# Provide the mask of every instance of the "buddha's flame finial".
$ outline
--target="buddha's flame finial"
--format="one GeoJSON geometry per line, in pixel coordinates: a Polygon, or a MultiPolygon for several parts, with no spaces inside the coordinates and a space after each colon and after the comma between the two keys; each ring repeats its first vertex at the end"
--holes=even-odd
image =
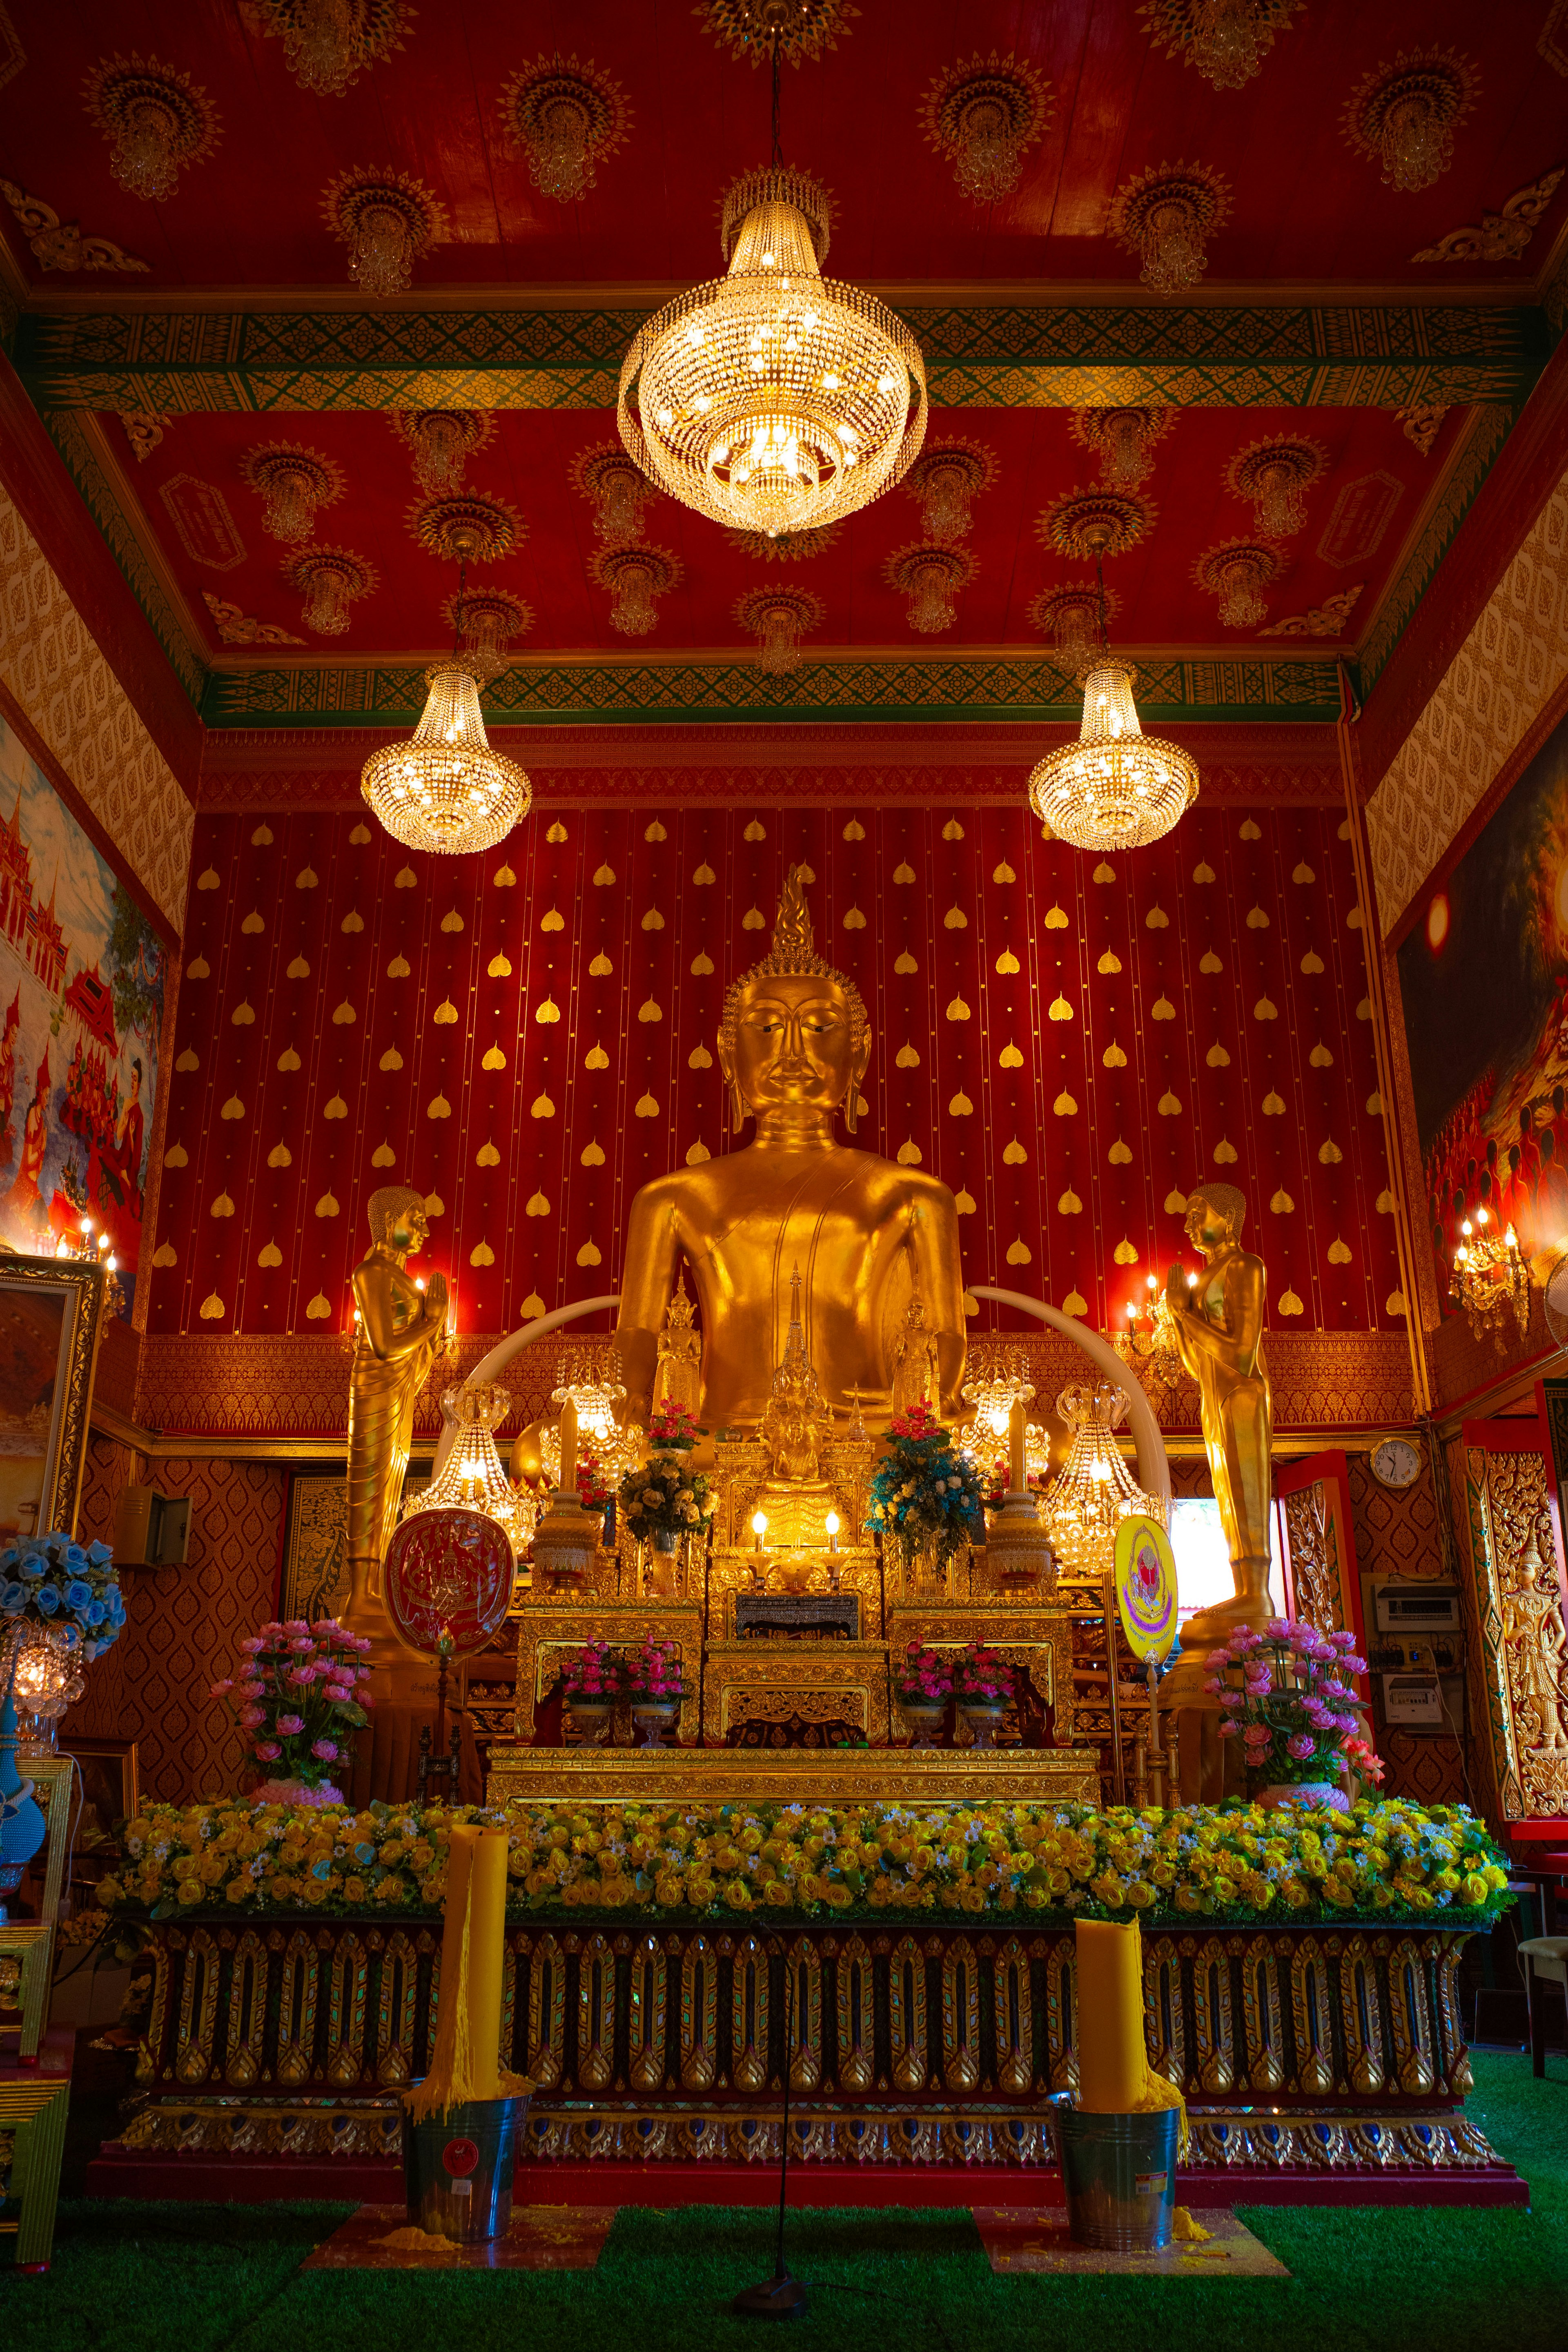
{"type": "Polygon", "coordinates": [[[793,864],[787,871],[776,914],[773,938],[773,956],[781,959],[810,959],[816,954],[811,919],[804,894],[803,867],[793,864]]]}

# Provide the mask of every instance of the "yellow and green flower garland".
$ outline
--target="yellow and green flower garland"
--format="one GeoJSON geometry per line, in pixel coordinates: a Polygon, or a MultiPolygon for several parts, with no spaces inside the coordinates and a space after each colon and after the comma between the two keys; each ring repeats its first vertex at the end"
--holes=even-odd
{"type": "Polygon", "coordinates": [[[518,1804],[508,1810],[270,1806],[228,1799],[185,1807],[149,1806],[125,1827],[126,1864],[98,1890],[103,1906],[162,1918],[197,1913],[429,1916],[440,1910],[451,1827],[475,1819],[508,1827],[513,1916],[628,1911],[667,1916],[869,1917],[911,1912],[1068,1925],[1076,1917],[1142,1917],[1152,1927],[1205,1919],[1240,1926],[1365,1919],[1483,1928],[1507,1906],[1507,1868],[1483,1825],[1465,1808],[1419,1806],[1394,1800],[1357,1804],[1353,1813],[1192,1806],[1164,1812],[1068,1805],[843,1805],[518,1804]]]}

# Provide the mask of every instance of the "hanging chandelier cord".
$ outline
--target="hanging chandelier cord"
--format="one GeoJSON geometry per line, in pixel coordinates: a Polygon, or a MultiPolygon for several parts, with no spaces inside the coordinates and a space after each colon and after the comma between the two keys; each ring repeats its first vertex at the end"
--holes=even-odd
{"type": "Polygon", "coordinates": [[[781,169],[783,164],[780,121],[781,101],[781,74],[782,58],[780,44],[775,39],[772,53],[772,164],[774,169],[781,169]]]}

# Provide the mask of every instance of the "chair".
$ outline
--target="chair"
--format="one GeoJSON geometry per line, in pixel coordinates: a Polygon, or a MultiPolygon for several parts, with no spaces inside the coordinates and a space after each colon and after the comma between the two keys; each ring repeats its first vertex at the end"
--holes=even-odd
{"type": "Polygon", "coordinates": [[[1568,1936],[1543,1936],[1521,1941],[1519,1951],[1524,1960],[1533,2074],[1538,2079],[1545,2075],[1545,2021],[1543,2006],[1537,1997],[1537,1983],[1555,1982],[1563,1989],[1564,2000],[1568,2005],[1568,1936]]]}

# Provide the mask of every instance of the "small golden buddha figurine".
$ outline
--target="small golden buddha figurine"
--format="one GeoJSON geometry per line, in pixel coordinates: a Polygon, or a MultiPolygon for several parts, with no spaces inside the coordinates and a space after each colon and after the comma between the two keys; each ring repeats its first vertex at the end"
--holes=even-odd
{"type": "Polygon", "coordinates": [[[701,1386],[701,1337],[694,1326],[694,1307],[686,1289],[683,1265],[678,1269],[676,1286],[658,1340],[654,1392],[655,1409],[666,1402],[684,1407],[695,1418],[700,1418],[701,1386]]]}
{"type": "Polygon", "coordinates": [[[415,1663],[392,1633],[383,1603],[382,1564],[395,1525],[410,1452],[416,1400],[434,1358],[446,1348],[447,1283],[434,1273],[423,1291],[405,1269],[429,1235],[423,1197],[414,1190],[394,1186],[375,1190],[367,1205],[373,1246],[353,1273],[353,1286],[359,1313],[351,1372],[347,1449],[347,1517],[351,1595],[342,1622],[376,1641],[375,1664],[415,1663]]]}
{"type": "Polygon", "coordinates": [[[1181,1265],[1173,1265],[1167,1274],[1166,1297],[1183,1363],[1199,1388],[1201,1425],[1215,1492],[1229,1550],[1235,1597],[1195,1614],[1183,1629],[1184,1650],[1197,1656],[1239,1624],[1261,1625],[1274,1613],[1268,1590],[1271,1420],[1271,1394],[1262,1345],[1266,1301],[1264,1264],[1239,1245],[1247,1203],[1236,1186],[1215,1182],[1199,1186],[1190,1193],[1184,1230],[1207,1262],[1204,1274],[1192,1285],[1181,1265]]]}
{"type": "Polygon", "coordinates": [[[925,1328],[925,1302],[917,1295],[910,1300],[903,1330],[900,1333],[893,1352],[890,1411],[894,1417],[904,1415],[920,1403],[933,1402],[940,1378],[932,1336],[925,1328]]]}
{"type": "Polygon", "coordinates": [[[647,1423],[652,1405],[658,1343],[682,1256],[692,1270],[702,1328],[702,1419],[711,1426],[754,1430],[763,1423],[787,1336],[789,1289],[784,1269],[801,1268],[803,1341],[829,1409],[842,1411],[857,1387],[874,1427],[884,1426],[891,1402],[893,1357],[912,1295],[924,1299],[938,1379],[931,1402],[947,1418],[956,1412],[966,1350],[957,1209],[951,1191],[933,1177],[838,1141],[834,1123],[840,1109],[851,1135],[872,1041],[865,1006],[855,985],[816,955],[798,866],[788,869],[769,956],[729,989],[718,1051],[737,1128],[754,1116],[757,1134],[750,1146],[652,1180],[633,1199],[628,1224],[618,1327],[628,1391],[627,1418],[647,1423]]]}
{"type": "Polygon", "coordinates": [[[807,1356],[800,1317],[800,1278],[798,1266],[791,1276],[791,1318],[785,1347],[761,1427],[762,1443],[768,1448],[774,1478],[800,1483],[815,1483],[820,1478],[822,1450],[833,1434],[831,1412],[820,1395],[816,1373],[807,1356]]]}

